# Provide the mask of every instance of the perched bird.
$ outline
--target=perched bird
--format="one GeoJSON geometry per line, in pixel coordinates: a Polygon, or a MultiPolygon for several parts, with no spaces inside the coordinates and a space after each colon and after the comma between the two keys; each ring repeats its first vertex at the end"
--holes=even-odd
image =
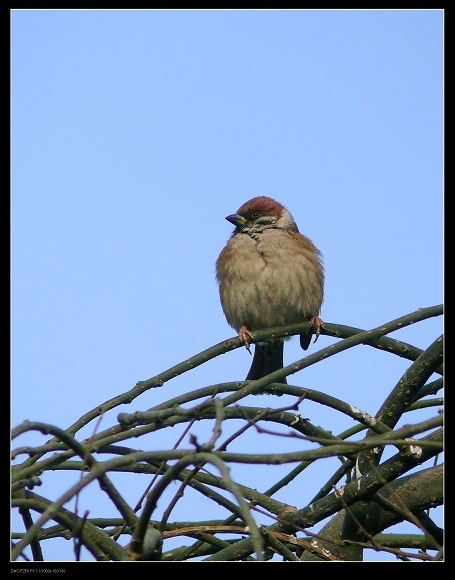
{"type": "MultiPolygon", "coordinates": [[[[244,203],[235,214],[225,217],[236,228],[216,261],[216,276],[219,286],[221,304],[228,323],[238,332],[239,338],[249,351],[250,339],[254,339],[254,331],[300,322],[310,321],[318,337],[323,321],[318,317],[323,300],[324,272],[319,251],[308,238],[301,234],[290,212],[280,203],[269,197],[259,196],[244,203]]],[[[256,345],[252,364],[246,380],[256,380],[283,367],[283,342],[281,338],[256,345]]],[[[300,346],[306,351],[311,341],[312,332],[300,335],[300,346]]]]}

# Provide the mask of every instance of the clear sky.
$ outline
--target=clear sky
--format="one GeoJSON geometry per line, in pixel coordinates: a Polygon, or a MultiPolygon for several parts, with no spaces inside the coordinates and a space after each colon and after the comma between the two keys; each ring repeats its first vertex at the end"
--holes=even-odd
{"type": "MultiPolygon", "coordinates": [[[[224,217],[235,212],[242,203],[258,194],[274,197],[290,210],[301,230],[324,254],[326,281],[322,320],[368,329],[443,300],[443,10],[16,10],[12,11],[12,426],[26,419],[44,421],[66,428],[86,411],[234,334],[221,311],[213,263],[233,230],[224,217]]],[[[410,363],[364,346],[293,376],[294,383],[327,392],[374,414],[410,363]]],[[[121,411],[143,410],[186,390],[220,382],[244,379],[252,358],[240,348],[146,394],[121,411]]],[[[395,337],[425,349],[441,332],[441,318],[395,333],[395,337]]],[[[286,364],[303,356],[296,339],[285,345],[286,364]]],[[[330,425],[319,423],[337,434],[354,423],[330,425]]],[[[335,340],[322,336],[310,352],[335,340]]],[[[115,416],[103,418],[102,429],[115,422],[115,416]]]]}

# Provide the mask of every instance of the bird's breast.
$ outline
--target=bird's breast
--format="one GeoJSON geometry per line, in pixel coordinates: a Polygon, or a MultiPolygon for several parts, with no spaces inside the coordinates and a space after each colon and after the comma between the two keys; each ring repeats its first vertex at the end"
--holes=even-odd
{"type": "Polygon", "coordinates": [[[217,264],[217,275],[220,285],[220,298],[228,322],[237,330],[246,324],[252,331],[306,320],[319,313],[322,300],[322,269],[314,253],[297,246],[293,235],[277,230],[268,230],[256,239],[244,234],[238,234],[231,239],[221,254],[217,264]]]}

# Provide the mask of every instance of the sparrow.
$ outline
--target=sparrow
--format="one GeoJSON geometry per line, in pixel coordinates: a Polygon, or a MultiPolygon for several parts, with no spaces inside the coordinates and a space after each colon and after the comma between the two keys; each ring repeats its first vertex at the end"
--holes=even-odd
{"type": "MultiPolygon", "coordinates": [[[[324,272],[321,253],[307,237],[301,234],[290,212],[279,202],[269,197],[259,195],[244,203],[235,213],[224,218],[234,225],[235,229],[216,261],[216,278],[219,285],[220,301],[228,324],[237,331],[239,339],[250,352],[250,342],[254,337],[254,331],[301,322],[309,321],[318,339],[323,322],[319,317],[324,291],[324,272]]],[[[245,380],[256,380],[283,367],[283,339],[275,339],[264,343],[256,343],[253,362],[245,380]]],[[[300,344],[303,350],[308,349],[313,331],[300,335],[300,344]]],[[[286,384],[285,377],[281,382],[286,384]]]]}

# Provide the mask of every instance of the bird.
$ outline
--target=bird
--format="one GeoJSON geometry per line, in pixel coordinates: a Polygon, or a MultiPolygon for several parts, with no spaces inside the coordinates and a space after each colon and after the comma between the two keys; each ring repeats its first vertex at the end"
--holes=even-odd
{"type": "MultiPolygon", "coordinates": [[[[259,196],[246,201],[233,215],[228,215],[225,219],[236,227],[216,261],[215,267],[221,305],[228,324],[236,330],[240,341],[251,354],[250,347],[255,331],[307,321],[311,323],[310,331],[300,335],[300,345],[305,351],[310,346],[314,328],[316,341],[324,324],[319,317],[324,295],[324,270],[321,253],[309,238],[300,233],[292,215],[284,205],[268,196],[259,196]]],[[[257,380],[283,367],[283,339],[279,338],[262,343],[256,342],[252,364],[245,380],[257,380]]],[[[286,377],[279,382],[287,384],[286,377]]]]}

